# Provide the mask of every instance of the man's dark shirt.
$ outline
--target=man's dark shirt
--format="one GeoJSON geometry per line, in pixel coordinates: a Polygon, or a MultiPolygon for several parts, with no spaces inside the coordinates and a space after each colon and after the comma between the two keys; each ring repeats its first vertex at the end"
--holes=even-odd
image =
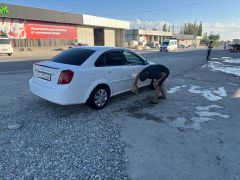
{"type": "Polygon", "coordinates": [[[213,49],[213,45],[211,44],[208,45],[208,50],[211,51],[213,49]]]}
{"type": "Polygon", "coordinates": [[[161,73],[166,73],[166,77],[168,77],[169,73],[169,69],[166,67],[162,65],[158,64],[154,65],[151,65],[146,68],[142,71],[140,72],[139,77],[140,75],[140,80],[142,79],[141,76],[145,76],[148,79],[159,79],[161,75],[161,73]]]}

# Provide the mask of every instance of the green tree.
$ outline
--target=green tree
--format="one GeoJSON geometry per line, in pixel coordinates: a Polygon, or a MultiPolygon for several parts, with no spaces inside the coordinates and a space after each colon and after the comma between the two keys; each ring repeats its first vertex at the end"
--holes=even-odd
{"type": "Polygon", "coordinates": [[[163,31],[166,32],[167,30],[167,24],[165,24],[167,23],[163,24],[163,31]]]}
{"type": "Polygon", "coordinates": [[[203,38],[200,43],[203,45],[208,45],[210,41],[213,41],[213,46],[219,46],[223,44],[220,40],[220,35],[218,34],[214,34],[212,33],[208,36],[206,32],[203,36],[203,38]]]}
{"type": "Polygon", "coordinates": [[[197,35],[200,36],[202,36],[202,21],[201,21],[199,26],[197,35]]]}
{"type": "Polygon", "coordinates": [[[201,21],[198,25],[197,21],[194,21],[194,23],[189,22],[185,23],[184,24],[182,28],[182,31],[180,31],[184,34],[188,35],[201,36],[202,34],[202,23],[201,21]]]}
{"type": "Polygon", "coordinates": [[[171,26],[169,24],[168,28],[168,32],[172,31],[171,30],[171,26]]]}

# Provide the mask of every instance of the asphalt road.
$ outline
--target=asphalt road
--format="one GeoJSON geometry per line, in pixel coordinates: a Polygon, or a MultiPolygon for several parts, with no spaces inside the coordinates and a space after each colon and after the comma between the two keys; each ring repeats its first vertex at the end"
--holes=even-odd
{"type": "Polygon", "coordinates": [[[39,62],[39,61],[43,61],[45,59],[38,59],[40,60],[35,60],[19,61],[15,62],[14,59],[11,63],[11,61],[7,62],[1,62],[0,67],[0,74],[5,74],[18,73],[25,72],[33,70],[32,69],[33,64],[39,62]]]}
{"type": "MultiPolygon", "coordinates": [[[[31,68],[34,61],[0,63],[0,110],[0,179],[54,179],[58,178],[69,179],[172,179],[217,179],[240,179],[240,160],[239,156],[240,148],[239,96],[235,94],[240,90],[239,77],[221,72],[213,72],[205,66],[206,51],[200,50],[182,52],[164,53],[155,52],[143,54],[148,60],[168,66],[170,70],[170,76],[166,82],[166,88],[168,92],[167,100],[161,100],[159,104],[153,105],[149,103],[153,93],[144,87],[138,96],[127,93],[112,98],[106,108],[100,111],[96,111],[85,105],[65,106],[59,106],[45,101],[31,94],[28,88],[28,80],[31,76],[31,68]]],[[[238,53],[231,54],[225,51],[216,50],[211,53],[213,58],[230,57],[240,57],[238,53]]]]}

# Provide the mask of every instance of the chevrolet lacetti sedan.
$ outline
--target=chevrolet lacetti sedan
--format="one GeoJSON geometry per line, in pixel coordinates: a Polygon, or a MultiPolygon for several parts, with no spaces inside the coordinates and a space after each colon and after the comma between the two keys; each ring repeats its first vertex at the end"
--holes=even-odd
{"type": "MultiPolygon", "coordinates": [[[[33,77],[29,80],[29,84],[31,92],[36,95],[51,102],[62,105],[66,105],[87,103],[92,107],[96,109],[101,109],[106,106],[110,97],[131,90],[133,82],[136,76],[141,70],[150,64],[143,57],[128,49],[122,48],[85,46],[83,47],[75,47],[62,52],[50,60],[37,63],[33,65],[33,77]]],[[[139,87],[148,85],[151,82],[147,80],[148,81],[140,82],[139,87]]]]}

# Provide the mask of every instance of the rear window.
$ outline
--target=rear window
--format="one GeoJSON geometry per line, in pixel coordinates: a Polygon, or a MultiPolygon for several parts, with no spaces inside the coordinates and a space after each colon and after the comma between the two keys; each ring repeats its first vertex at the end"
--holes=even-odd
{"type": "Polygon", "coordinates": [[[10,44],[10,39],[0,39],[0,44],[10,44]]]}
{"type": "Polygon", "coordinates": [[[82,64],[95,52],[94,50],[86,49],[75,48],[71,48],[71,49],[66,50],[54,57],[52,59],[53,62],[61,63],[66,64],[72,65],[76,65],[80,66],[82,64]]]}
{"type": "Polygon", "coordinates": [[[169,45],[169,42],[162,42],[162,45],[169,45]]]}

